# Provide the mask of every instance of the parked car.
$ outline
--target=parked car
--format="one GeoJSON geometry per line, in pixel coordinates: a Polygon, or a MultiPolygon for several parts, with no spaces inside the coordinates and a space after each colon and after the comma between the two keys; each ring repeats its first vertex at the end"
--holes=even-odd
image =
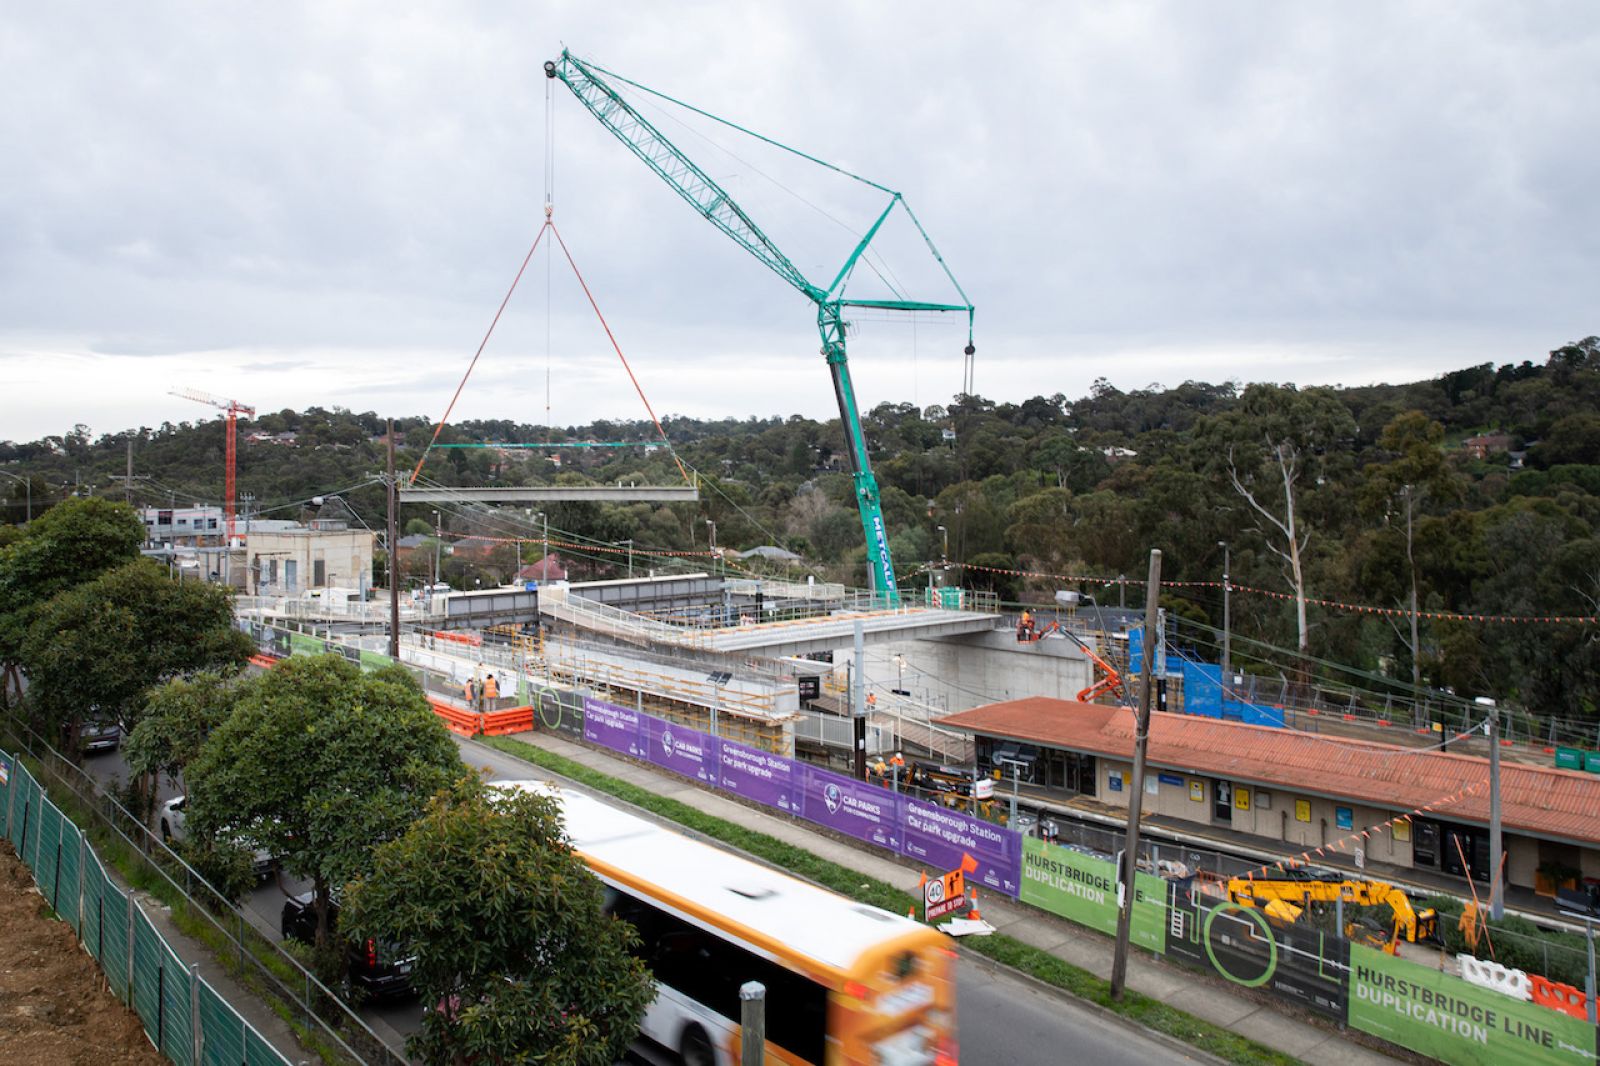
{"type": "MultiPolygon", "coordinates": [[[[163,841],[169,844],[186,839],[186,795],[179,795],[165,802],[161,808],[159,828],[163,841]]],[[[266,850],[256,849],[252,855],[252,870],[257,878],[264,878],[272,875],[276,869],[277,862],[266,850]]]]}
{"type": "MultiPolygon", "coordinates": [[[[349,954],[349,976],[352,987],[362,993],[365,998],[389,998],[408,994],[411,990],[411,974],[415,957],[404,955],[390,945],[369,938],[363,943],[350,945],[349,954]]],[[[292,940],[309,945],[315,942],[316,914],[312,904],[313,892],[307,891],[287,898],[283,906],[280,922],[281,934],[285,940],[292,940]]],[[[329,922],[331,930],[337,930],[338,902],[329,901],[329,922]]]]}
{"type": "Polygon", "coordinates": [[[85,754],[93,754],[116,750],[122,737],[121,726],[114,722],[87,721],[81,724],[78,735],[80,750],[85,754]]]}

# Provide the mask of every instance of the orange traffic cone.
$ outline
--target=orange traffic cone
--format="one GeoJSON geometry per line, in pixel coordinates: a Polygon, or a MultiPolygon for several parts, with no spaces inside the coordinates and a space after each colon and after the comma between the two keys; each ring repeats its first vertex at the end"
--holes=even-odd
{"type": "Polygon", "coordinates": [[[966,917],[974,921],[982,920],[978,907],[978,895],[976,887],[969,889],[970,905],[966,917]]]}
{"type": "Polygon", "coordinates": [[[915,905],[908,906],[908,911],[907,918],[916,921],[915,909],[915,905]]]}

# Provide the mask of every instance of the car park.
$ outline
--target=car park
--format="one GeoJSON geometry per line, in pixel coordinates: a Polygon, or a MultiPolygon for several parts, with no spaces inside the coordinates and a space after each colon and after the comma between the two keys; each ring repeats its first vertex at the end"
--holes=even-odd
{"type": "MultiPolygon", "coordinates": [[[[415,960],[382,941],[368,940],[350,945],[348,971],[351,987],[367,998],[388,998],[409,994],[411,990],[411,974],[415,960]]],[[[312,892],[306,891],[289,897],[284,903],[280,920],[280,931],[284,939],[312,945],[315,941],[317,921],[312,892]]],[[[337,901],[329,901],[329,930],[336,930],[339,907],[337,901]]]]}

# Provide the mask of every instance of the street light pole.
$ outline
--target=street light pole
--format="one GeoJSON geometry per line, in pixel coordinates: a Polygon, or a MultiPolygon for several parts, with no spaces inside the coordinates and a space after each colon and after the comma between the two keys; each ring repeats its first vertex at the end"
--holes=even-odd
{"type": "Polygon", "coordinates": [[[935,528],[941,534],[942,540],[941,563],[948,564],[948,531],[945,526],[940,525],[935,528]]]}
{"type": "Polygon", "coordinates": [[[1490,917],[1495,920],[1502,920],[1504,911],[1502,866],[1503,848],[1501,817],[1499,710],[1494,700],[1478,696],[1476,703],[1487,708],[1489,712],[1488,728],[1490,773],[1490,917]]]}
{"type": "MultiPolygon", "coordinates": [[[[436,510],[432,512],[434,518],[435,532],[435,552],[433,580],[432,584],[437,585],[440,579],[440,558],[442,538],[441,518],[440,512],[436,510]]],[[[429,593],[430,603],[434,591],[430,586],[429,593]]]]}
{"type": "Polygon", "coordinates": [[[1160,583],[1161,550],[1152,548],[1146,590],[1146,613],[1142,644],[1142,683],[1136,719],[1133,773],[1123,860],[1119,870],[1119,906],[1113,966],[1110,978],[1110,990],[1113,999],[1121,999],[1125,983],[1132,910],[1136,897],[1139,831],[1155,669],[1155,641],[1160,583]]]}
{"type": "Polygon", "coordinates": [[[398,547],[397,506],[398,485],[395,470],[395,441],[392,419],[386,422],[387,460],[385,481],[387,493],[387,567],[390,604],[389,617],[390,629],[388,646],[390,658],[398,662],[400,656],[399,647],[399,594],[397,578],[398,560],[397,552],[398,547]]]}

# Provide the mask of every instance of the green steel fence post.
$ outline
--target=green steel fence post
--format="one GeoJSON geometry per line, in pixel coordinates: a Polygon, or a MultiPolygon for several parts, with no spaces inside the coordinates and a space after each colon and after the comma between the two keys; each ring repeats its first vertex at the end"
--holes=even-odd
{"type": "Polygon", "coordinates": [[[78,834],[78,878],[77,927],[81,941],[84,921],[84,901],[86,876],[85,855],[85,834],[81,829],[78,834]]]}
{"type": "Polygon", "coordinates": [[[201,1066],[204,1046],[204,1039],[199,1000],[199,963],[190,963],[189,972],[190,985],[191,1039],[191,1060],[194,1066],[201,1066]]]}
{"type": "Polygon", "coordinates": [[[134,922],[135,906],[132,887],[130,885],[126,898],[127,957],[126,961],[127,977],[127,1002],[130,1007],[134,1006],[133,986],[134,982],[134,922]]]}

